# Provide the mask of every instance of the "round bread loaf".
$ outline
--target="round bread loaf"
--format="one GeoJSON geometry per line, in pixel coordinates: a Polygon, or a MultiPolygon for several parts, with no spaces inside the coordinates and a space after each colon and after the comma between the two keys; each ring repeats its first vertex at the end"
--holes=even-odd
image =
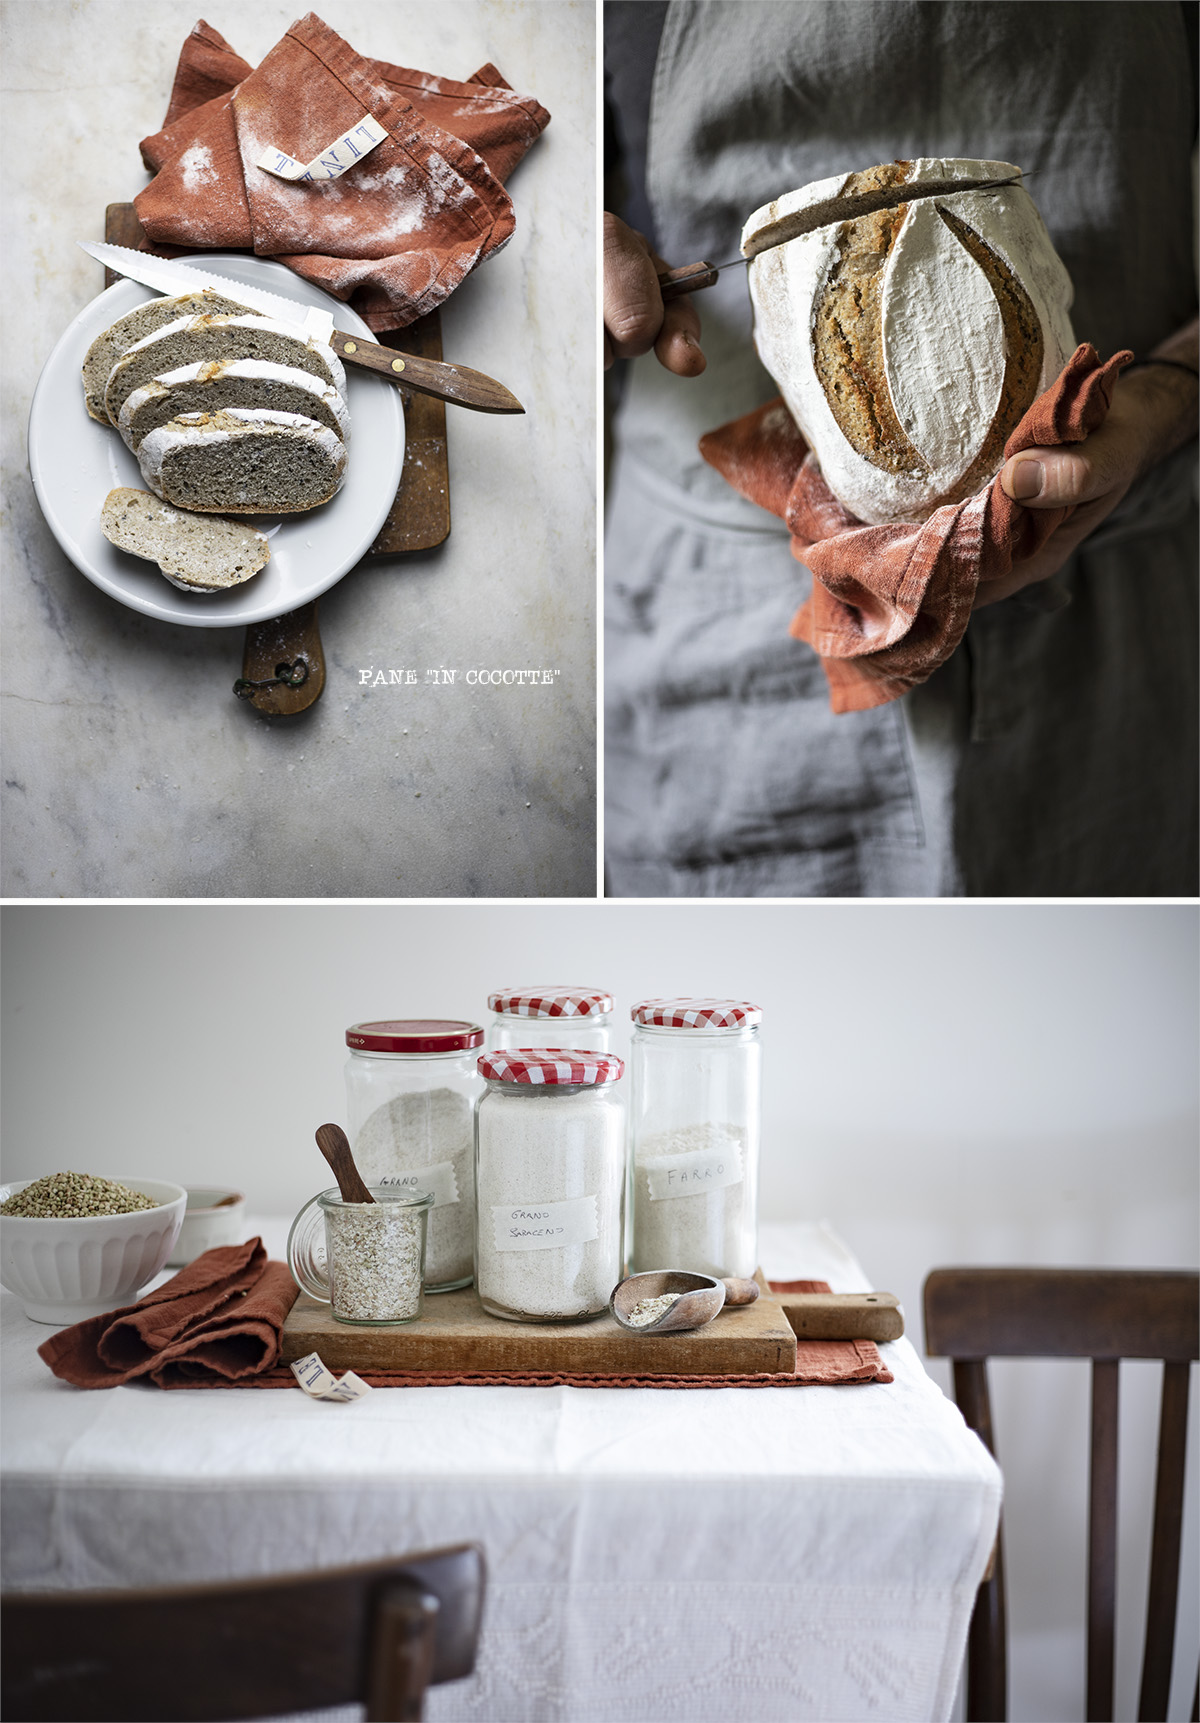
{"type": "Polygon", "coordinates": [[[755,212],[743,229],[758,351],[812,450],[827,484],[848,511],[867,524],[924,520],[938,507],[974,494],[1000,470],[1005,442],[1033,401],[1057,376],[1076,345],[1069,318],[1073,287],[1034,205],[1021,184],[983,191],[979,184],[1021,175],[1011,163],[923,157],[838,176],[801,188],[755,212]],[[797,235],[771,246],[779,232],[797,235]]]}

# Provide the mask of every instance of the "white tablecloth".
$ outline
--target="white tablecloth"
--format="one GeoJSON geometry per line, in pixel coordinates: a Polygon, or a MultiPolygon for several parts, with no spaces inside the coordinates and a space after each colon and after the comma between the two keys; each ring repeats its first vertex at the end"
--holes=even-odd
{"type": "MultiPolygon", "coordinates": [[[[907,1338],[884,1348],[893,1384],[778,1389],[659,1391],[501,1388],[377,1390],[355,1404],[316,1403],[297,1390],[161,1391],[145,1385],[82,1393],[54,1379],[34,1351],[50,1330],[27,1321],[12,1294],[0,1300],[3,1388],[3,1581],[5,1590],[149,1585],[298,1570],[472,1539],[485,1546],[490,1587],[477,1675],[429,1694],[430,1723],[797,1723],[803,1719],[945,1719],[951,1710],[973,1597],[994,1539],[1002,1487],[997,1466],[926,1373],[907,1338]]],[[[827,1279],[836,1291],[863,1290],[870,1282],[828,1226],[763,1228],[761,1258],[769,1277],[827,1279]]],[[[259,1226],[273,1255],[282,1254],[282,1222],[259,1226]]]]}

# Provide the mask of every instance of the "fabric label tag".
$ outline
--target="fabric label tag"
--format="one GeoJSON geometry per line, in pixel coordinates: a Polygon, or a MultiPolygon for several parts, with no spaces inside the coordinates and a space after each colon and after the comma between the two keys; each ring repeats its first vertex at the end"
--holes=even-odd
{"type": "Polygon", "coordinates": [[[452,1162],[446,1161],[425,1168],[388,1175],[373,1182],[380,1186],[395,1187],[406,1192],[428,1192],[434,1195],[434,1209],[460,1201],[455,1169],[452,1162]]]}
{"type": "Polygon", "coordinates": [[[732,1141],[722,1148],[698,1150],[674,1155],[649,1157],[637,1163],[639,1170],[646,1172],[650,1199],[657,1200],[693,1195],[738,1184],[742,1182],[742,1161],[740,1144],[732,1141]]]}
{"type": "Polygon", "coordinates": [[[495,1246],[498,1251],[521,1251],[578,1245],[598,1238],[598,1222],[596,1198],[590,1195],[566,1201],[516,1206],[492,1205],[492,1214],[495,1246]]]}
{"type": "Polygon", "coordinates": [[[259,168],[290,182],[311,183],[333,180],[339,177],[389,135],[385,128],[368,113],[307,164],[302,164],[275,146],[270,146],[256,162],[259,168]]]}
{"type": "Polygon", "coordinates": [[[348,1371],[337,1380],[323,1363],[318,1354],[314,1352],[289,1365],[300,1387],[311,1397],[334,1402],[347,1402],[359,1399],[371,1391],[370,1385],[361,1380],[353,1371],[348,1371]]]}

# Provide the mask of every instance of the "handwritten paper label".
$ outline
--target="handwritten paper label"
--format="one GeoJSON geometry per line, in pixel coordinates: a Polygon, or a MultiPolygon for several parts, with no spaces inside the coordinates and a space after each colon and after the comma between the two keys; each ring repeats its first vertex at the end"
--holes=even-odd
{"type": "Polygon", "coordinates": [[[693,1195],[738,1184],[742,1181],[742,1161],[740,1144],[730,1140],[725,1146],[713,1149],[708,1148],[674,1155],[649,1157],[639,1163],[640,1169],[646,1173],[650,1200],[658,1200],[693,1195]]]}
{"type": "Polygon", "coordinates": [[[491,1206],[495,1244],[497,1251],[520,1251],[570,1246],[588,1242],[598,1237],[597,1203],[594,1195],[565,1201],[517,1206],[491,1206]]]}
{"type": "Polygon", "coordinates": [[[434,1209],[460,1201],[455,1169],[452,1162],[446,1161],[425,1168],[388,1175],[376,1181],[380,1186],[395,1187],[405,1192],[428,1192],[434,1195],[434,1209]]]}
{"type": "Polygon", "coordinates": [[[300,1387],[311,1397],[334,1402],[349,1402],[360,1398],[371,1392],[370,1385],[364,1382],[351,1370],[337,1380],[323,1363],[318,1354],[314,1352],[297,1361],[291,1363],[290,1367],[300,1387]]]}
{"type": "Polygon", "coordinates": [[[257,167],[290,182],[313,183],[337,179],[388,136],[386,129],[368,113],[307,164],[302,164],[275,146],[270,146],[257,161],[257,167]]]}

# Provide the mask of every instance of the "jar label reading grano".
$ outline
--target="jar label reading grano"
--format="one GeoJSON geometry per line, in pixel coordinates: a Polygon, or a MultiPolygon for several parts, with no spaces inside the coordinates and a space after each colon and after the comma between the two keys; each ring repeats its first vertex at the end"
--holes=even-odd
{"type": "Polygon", "coordinates": [[[653,1201],[699,1194],[742,1183],[742,1149],[736,1141],[731,1140],[718,1148],[708,1148],[679,1154],[647,1157],[639,1162],[639,1169],[647,1175],[648,1196],[653,1201]]]}
{"type": "Polygon", "coordinates": [[[389,1174],[375,1181],[380,1187],[395,1187],[406,1193],[423,1192],[431,1193],[434,1198],[434,1209],[459,1202],[458,1184],[454,1164],[447,1160],[424,1168],[389,1174]]]}
{"type": "Polygon", "coordinates": [[[578,1245],[597,1239],[599,1232],[596,1199],[594,1195],[563,1201],[514,1206],[492,1205],[492,1215],[496,1251],[524,1251],[578,1245]]]}

